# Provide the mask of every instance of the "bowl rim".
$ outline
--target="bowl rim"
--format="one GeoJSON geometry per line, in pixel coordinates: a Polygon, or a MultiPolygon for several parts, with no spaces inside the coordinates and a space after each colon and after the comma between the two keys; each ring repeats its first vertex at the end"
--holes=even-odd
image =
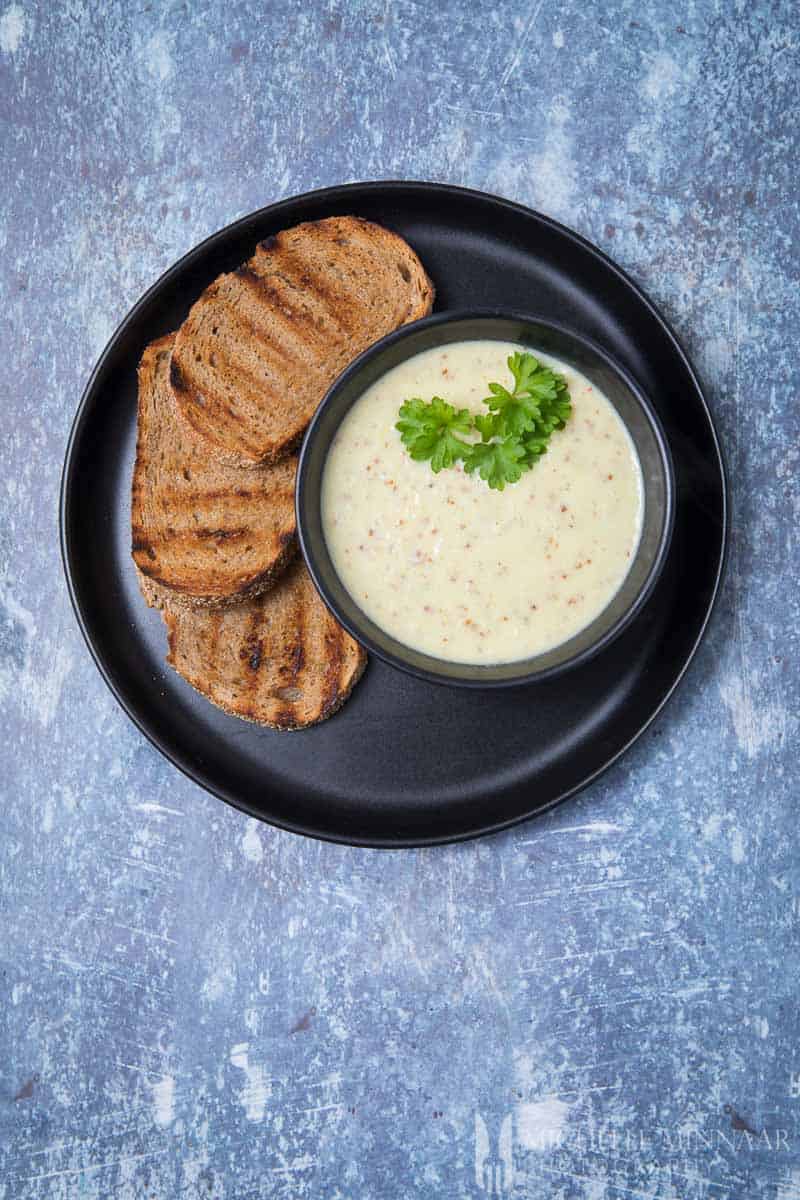
{"type": "MultiPolygon", "coordinates": [[[[395,668],[428,682],[443,686],[488,690],[526,686],[552,679],[592,660],[621,635],[643,609],[658,582],[669,553],[675,521],[675,473],[670,446],[659,417],[640,384],[622,364],[598,342],[565,323],[535,313],[496,307],[462,308],[435,313],[395,329],[365,349],[335,378],[318,406],[304,436],[299,454],[295,490],[296,525],[301,554],[317,591],[338,622],[369,652],[395,668]],[[540,326],[574,340],[599,357],[628,387],[647,417],[654,434],[664,471],[664,498],[665,516],[657,549],[647,575],[632,603],[595,641],[571,657],[544,668],[523,671],[500,678],[454,677],[407,659],[402,653],[405,644],[385,631],[398,651],[379,645],[349,614],[341,609],[324,580],[316,555],[316,538],[309,531],[304,518],[310,490],[316,490],[319,504],[319,489],[311,489],[308,476],[314,442],[325,413],[340,391],[359,375],[364,366],[396,344],[427,330],[473,320],[500,320],[540,326]]],[[[539,655],[499,664],[469,664],[440,659],[409,647],[408,651],[423,655],[432,665],[440,660],[443,666],[458,666],[478,672],[493,666],[529,665],[539,655]]]]}

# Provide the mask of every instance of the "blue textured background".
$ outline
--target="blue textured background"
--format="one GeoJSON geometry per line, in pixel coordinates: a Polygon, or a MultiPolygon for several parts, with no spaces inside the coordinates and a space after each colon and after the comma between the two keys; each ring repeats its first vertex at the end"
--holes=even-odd
{"type": "Polygon", "coordinates": [[[330,3],[0,3],[2,505],[0,509],[0,905],[0,1198],[457,1198],[485,1195],[475,1173],[486,1126],[515,1171],[500,1182],[524,1198],[797,1200],[800,1195],[800,879],[797,850],[798,616],[798,51],[800,20],[795,3],[665,2],[330,3]],[[386,177],[434,178],[501,192],[563,220],[612,253],[666,310],[705,378],[727,451],[735,506],[730,573],[708,638],[677,698],[632,752],[589,791],[542,819],[482,843],[390,854],[316,844],[258,825],[204,794],[163,761],[113,703],[82,645],[62,582],[55,523],[59,470],[70,423],[91,365],[124,312],[173,260],[217,227],[273,199],[336,181],[386,177]]]}

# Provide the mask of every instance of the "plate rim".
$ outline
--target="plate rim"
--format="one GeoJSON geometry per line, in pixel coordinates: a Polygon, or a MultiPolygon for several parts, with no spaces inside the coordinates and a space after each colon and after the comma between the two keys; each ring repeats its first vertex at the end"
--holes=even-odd
{"type": "Polygon", "coordinates": [[[453,844],[499,833],[547,812],[596,782],[644,735],[675,694],[690,669],[717,606],[730,551],[730,486],[725,456],[715,422],[701,380],[670,322],[631,276],[601,249],[571,228],[529,206],[485,191],[444,182],[409,179],[391,179],[347,182],[295,194],[247,213],[203,238],[163,271],[125,314],[112,333],[92,369],[70,425],[60,477],[58,514],[60,554],[70,602],[84,641],[101,676],[120,708],[150,743],[191,782],[245,814],[279,829],[328,843],[374,849],[404,849],[453,844]],[[98,379],[131,324],[163,286],[203,254],[207,247],[256,219],[264,219],[303,202],[340,201],[349,194],[400,192],[409,190],[492,203],[502,210],[534,220],[575,244],[613,272],[655,319],[687,370],[710,431],[721,483],[721,549],[713,580],[713,586],[699,630],[676,677],[652,712],[622,746],[586,777],[543,804],[506,819],[462,831],[425,838],[394,836],[379,839],[344,833],[337,835],[296,822],[269,817],[241,798],[210,783],[202,770],[191,770],[176,759],[157,732],[148,729],[123,696],[97,647],[79,603],[73,578],[73,552],[67,532],[76,451],[87,417],[87,409],[98,379]]]}

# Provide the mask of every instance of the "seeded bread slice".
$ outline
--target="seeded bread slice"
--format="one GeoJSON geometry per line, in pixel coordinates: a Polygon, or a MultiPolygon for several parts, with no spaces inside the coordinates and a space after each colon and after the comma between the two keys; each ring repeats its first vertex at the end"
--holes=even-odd
{"type": "Polygon", "coordinates": [[[282,730],[293,730],[313,725],[333,715],[346,700],[366,667],[367,652],[339,625],[322,602],[301,559],[292,563],[271,590],[255,599],[226,609],[196,609],[173,605],[167,592],[140,576],[143,594],[150,605],[161,609],[168,633],[169,652],[166,661],[199,692],[231,715],[282,730]]]}
{"type": "Polygon", "coordinates": [[[318,404],[339,373],[368,346],[396,328],[430,313],[435,291],[415,253],[402,238],[380,226],[357,217],[343,216],[302,224],[261,242],[252,258],[233,272],[221,276],[202,293],[178,332],[171,360],[171,384],[180,413],[191,428],[208,443],[217,459],[245,466],[276,462],[295,449],[318,404]]]}
{"type": "Polygon", "coordinates": [[[168,335],[147,346],[139,366],[138,437],[132,488],[132,555],[141,573],[170,591],[174,600],[209,606],[224,605],[254,596],[268,588],[297,551],[294,494],[296,458],[291,457],[274,466],[248,470],[209,460],[206,445],[177,415],[169,382],[169,363],[175,335],[168,335]]]}

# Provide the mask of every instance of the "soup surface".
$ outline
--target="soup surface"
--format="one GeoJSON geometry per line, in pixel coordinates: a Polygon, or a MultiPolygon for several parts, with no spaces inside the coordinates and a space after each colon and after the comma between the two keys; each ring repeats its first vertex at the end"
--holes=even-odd
{"type": "Polygon", "coordinates": [[[328,550],[341,581],[366,615],[400,642],[441,659],[472,664],[495,664],[528,658],[564,642],[588,625],[608,604],[624,580],[636,551],[642,523],[643,492],[640,465],[630,436],[610,401],[578,371],[533,349],[537,358],[566,377],[573,409],[565,429],[552,434],[547,452],[519,481],[494,491],[477,474],[467,475],[459,464],[434,475],[429,462],[413,461],[394,426],[403,400],[439,396],[456,407],[484,413],[489,381],[509,382],[508,355],[528,348],[494,340],[474,340],[429,349],[393,368],[367,389],[348,412],[331,444],[322,480],[322,523],[328,550]]]}

